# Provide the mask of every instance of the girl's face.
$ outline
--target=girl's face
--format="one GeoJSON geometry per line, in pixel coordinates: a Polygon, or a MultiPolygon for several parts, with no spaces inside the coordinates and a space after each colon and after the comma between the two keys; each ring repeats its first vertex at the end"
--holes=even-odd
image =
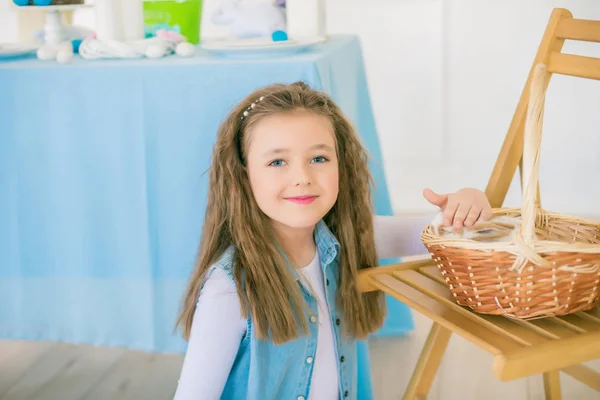
{"type": "Polygon", "coordinates": [[[275,228],[312,228],[335,204],[338,194],[338,164],[334,131],[328,118],[303,110],[298,110],[293,112],[276,114],[261,119],[252,126],[249,133],[249,145],[247,149],[247,167],[251,187],[259,208],[274,222],[275,228]]]}

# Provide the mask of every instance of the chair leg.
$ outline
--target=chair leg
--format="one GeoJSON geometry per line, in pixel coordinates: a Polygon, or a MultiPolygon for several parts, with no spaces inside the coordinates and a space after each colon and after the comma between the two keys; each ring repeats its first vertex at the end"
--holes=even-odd
{"type": "Polygon", "coordinates": [[[543,376],[545,396],[546,400],[562,400],[559,371],[549,371],[551,372],[544,373],[543,376]]]}
{"type": "Polygon", "coordinates": [[[452,333],[449,329],[443,327],[437,323],[433,323],[431,330],[425,343],[403,399],[408,400],[425,399],[430,390],[452,333]]]}

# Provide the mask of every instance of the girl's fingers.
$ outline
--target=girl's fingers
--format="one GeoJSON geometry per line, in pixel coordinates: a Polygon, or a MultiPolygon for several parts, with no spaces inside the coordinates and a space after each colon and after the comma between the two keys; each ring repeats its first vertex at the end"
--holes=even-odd
{"type": "Polygon", "coordinates": [[[455,229],[459,229],[462,228],[462,227],[471,207],[471,205],[469,204],[460,204],[458,207],[456,212],[454,216],[454,222],[453,224],[455,229]]]}
{"type": "Polygon", "coordinates": [[[487,221],[492,218],[493,213],[491,207],[485,207],[481,212],[479,217],[479,221],[487,221]]]}
{"type": "Polygon", "coordinates": [[[480,216],[482,210],[478,207],[473,206],[470,210],[467,216],[464,221],[464,226],[469,227],[473,226],[480,216]]]}
{"type": "Polygon", "coordinates": [[[444,226],[450,226],[453,224],[456,211],[459,205],[456,201],[451,198],[450,198],[446,207],[444,210],[443,216],[444,226]]]}

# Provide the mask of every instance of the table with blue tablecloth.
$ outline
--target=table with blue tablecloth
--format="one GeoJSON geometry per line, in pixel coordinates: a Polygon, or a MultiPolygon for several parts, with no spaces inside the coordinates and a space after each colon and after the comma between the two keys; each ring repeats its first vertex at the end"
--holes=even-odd
{"type": "MultiPolygon", "coordinates": [[[[208,179],[207,170],[218,126],[234,105],[257,87],[277,82],[288,83],[301,80],[330,94],[352,121],[373,158],[371,165],[376,186],[374,196],[376,213],[390,216],[392,212],[359,40],[353,36],[335,36],[326,42],[294,54],[238,58],[217,56],[201,51],[191,58],[86,61],[77,57],[70,66],[30,58],[0,61],[0,339],[50,340],[129,348],[155,352],[184,352],[186,342],[173,330],[184,290],[194,263],[203,221],[208,179]]],[[[389,316],[379,335],[400,335],[414,327],[408,307],[388,297],[389,316]]],[[[366,358],[366,344],[360,343],[359,352],[366,358]]]]}

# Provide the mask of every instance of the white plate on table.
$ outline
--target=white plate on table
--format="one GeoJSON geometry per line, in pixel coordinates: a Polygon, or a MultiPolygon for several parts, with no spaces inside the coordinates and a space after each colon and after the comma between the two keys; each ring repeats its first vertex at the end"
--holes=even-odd
{"type": "Polygon", "coordinates": [[[2,44],[0,42],[0,59],[6,59],[19,57],[34,54],[38,51],[39,45],[14,43],[2,44]]]}
{"type": "Polygon", "coordinates": [[[283,41],[274,41],[268,37],[260,37],[262,38],[235,39],[220,39],[208,40],[201,42],[200,47],[207,51],[220,54],[241,55],[255,55],[284,54],[291,53],[307,49],[315,45],[325,42],[328,38],[322,37],[293,38],[283,41]]]}

